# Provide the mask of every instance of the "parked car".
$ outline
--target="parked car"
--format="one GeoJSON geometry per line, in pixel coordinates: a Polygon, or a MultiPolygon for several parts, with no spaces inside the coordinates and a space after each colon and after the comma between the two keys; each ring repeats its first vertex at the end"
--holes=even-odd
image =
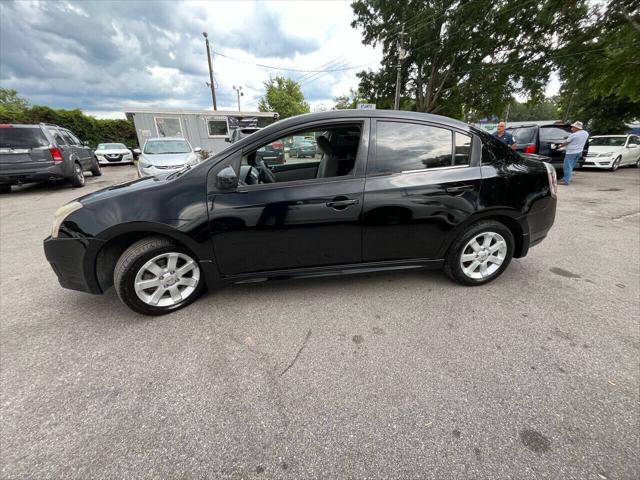
{"type": "Polygon", "coordinates": [[[128,148],[122,143],[100,143],[94,152],[98,160],[101,165],[106,164],[133,163],[134,159],[133,151],[128,148]]]}
{"type": "MultiPolygon", "coordinates": [[[[550,162],[557,170],[562,170],[564,161],[565,151],[558,149],[559,145],[565,140],[571,132],[570,124],[566,124],[561,122],[551,122],[547,124],[542,123],[538,124],[522,124],[509,126],[506,130],[512,134],[516,143],[516,151],[528,154],[536,154],[550,157],[550,162]]],[[[588,150],[588,144],[584,146],[583,155],[578,163],[578,168],[582,165],[586,157],[588,150]]]]}
{"type": "Polygon", "coordinates": [[[256,132],[261,129],[258,127],[245,127],[239,128],[234,129],[230,137],[226,138],[226,141],[230,143],[234,143],[243,138],[256,132]]]}
{"type": "Polygon", "coordinates": [[[84,171],[90,171],[93,176],[101,176],[101,171],[98,161],[93,152],[85,142],[81,142],[72,132],[59,126],[41,123],[32,125],[20,124],[0,124],[0,193],[9,193],[12,185],[18,185],[23,183],[68,180],[73,187],[82,187],[85,183],[84,171]]]}
{"type": "Polygon", "coordinates": [[[191,144],[185,139],[180,137],[172,138],[168,137],[152,138],[147,140],[137,163],[138,171],[140,177],[159,175],[173,172],[181,169],[188,165],[193,166],[199,162],[199,154],[201,148],[192,148],[191,144]]]}
{"type": "Polygon", "coordinates": [[[543,241],[555,220],[557,186],[555,169],[546,163],[525,159],[486,133],[450,118],[413,112],[376,110],[342,110],[301,115],[283,120],[245,138],[194,167],[169,174],[113,186],[78,199],[57,210],[51,236],[44,241],[45,254],[63,287],[99,294],[113,286],[122,301],[136,312],[157,316],[186,306],[207,288],[257,279],[298,277],[420,267],[443,268],[447,275],[463,285],[483,285],[499,277],[513,257],[524,257],[531,247],[543,241]],[[257,153],[265,146],[294,135],[315,130],[321,158],[270,167],[257,153]]]}
{"type": "Polygon", "coordinates": [[[285,164],[285,149],[284,144],[281,140],[277,140],[263,147],[256,152],[257,157],[264,160],[265,164],[269,166],[279,164],[285,164]]]}
{"type": "Polygon", "coordinates": [[[311,157],[311,158],[315,157],[316,153],[316,145],[310,141],[304,140],[298,140],[296,139],[290,148],[289,153],[289,157],[302,158],[311,157]]]}
{"type": "Polygon", "coordinates": [[[636,135],[603,135],[601,136],[594,136],[589,139],[589,150],[586,160],[583,165],[585,167],[591,167],[604,169],[608,169],[614,171],[621,166],[640,166],[640,138],[636,135]]]}

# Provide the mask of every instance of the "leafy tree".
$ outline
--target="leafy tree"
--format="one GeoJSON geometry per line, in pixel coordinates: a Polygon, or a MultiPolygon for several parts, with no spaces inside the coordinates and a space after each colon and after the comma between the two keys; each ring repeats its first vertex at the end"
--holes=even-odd
{"type": "Polygon", "coordinates": [[[603,5],[596,5],[583,20],[581,28],[561,39],[563,46],[558,61],[560,78],[563,82],[561,93],[561,103],[564,115],[569,120],[578,119],[587,123],[591,133],[619,133],[627,130],[625,124],[640,117],[640,58],[637,54],[640,50],[640,12],[637,6],[637,0],[611,0],[603,5]]]}
{"type": "Polygon", "coordinates": [[[93,146],[105,142],[114,142],[123,143],[128,146],[134,146],[138,144],[135,128],[132,122],[128,120],[97,119],[93,117],[85,115],[78,109],[71,110],[55,109],[45,106],[30,106],[27,100],[19,96],[15,90],[4,89],[0,88],[0,123],[52,123],[71,130],[80,138],[93,146]]]}
{"type": "Polygon", "coordinates": [[[333,108],[338,110],[342,109],[353,109],[357,108],[357,103],[363,103],[361,95],[359,91],[355,89],[351,88],[349,94],[337,96],[333,100],[335,104],[333,108]]]}
{"type": "Polygon", "coordinates": [[[260,99],[258,109],[262,112],[276,111],[282,119],[308,112],[310,111],[310,106],[305,100],[299,83],[287,78],[280,76],[276,76],[271,78],[264,83],[266,90],[265,95],[260,99]]]}
{"type": "Polygon", "coordinates": [[[382,45],[383,57],[380,70],[376,72],[360,72],[360,88],[370,101],[384,108],[392,107],[395,90],[396,66],[400,63],[403,80],[402,91],[404,99],[402,105],[418,111],[439,113],[457,117],[482,116],[504,110],[514,93],[526,94],[534,99],[540,98],[553,65],[552,59],[554,50],[550,48],[556,35],[575,28],[575,22],[586,10],[586,0],[567,2],[560,0],[453,0],[400,0],[393,2],[382,0],[355,0],[352,4],[355,16],[352,26],[362,28],[364,44],[382,45]],[[401,59],[401,45],[406,49],[406,55],[401,59]]]}
{"type": "Polygon", "coordinates": [[[514,99],[509,106],[508,121],[514,121],[549,120],[557,120],[561,118],[561,115],[557,97],[551,97],[539,101],[519,102],[514,99]]]}

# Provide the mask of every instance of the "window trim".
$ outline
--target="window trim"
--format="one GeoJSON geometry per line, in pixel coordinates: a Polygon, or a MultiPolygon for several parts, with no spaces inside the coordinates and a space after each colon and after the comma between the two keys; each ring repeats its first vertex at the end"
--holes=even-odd
{"type": "Polygon", "coordinates": [[[437,170],[468,167],[474,166],[474,153],[476,149],[474,145],[474,138],[477,136],[471,131],[466,132],[461,129],[447,125],[437,123],[428,121],[422,121],[414,119],[384,118],[375,118],[371,139],[370,154],[367,164],[366,176],[369,177],[389,175],[399,175],[409,173],[416,173],[437,170]],[[471,150],[469,156],[469,165],[453,165],[442,167],[438,167],[426,168],[396,172],[391,171],[383,172],[374,170],[378,159],[377,148],[378,126],[379,122],[391,123],[414,124],[414,125],[432,127],[447,130],[451,133],[451,152],[452,160],[455,153],[455,134],[459,133],[471,138],[471,150]]]}
{"type": "Polygon", "coordinates": [[[208,138],[218,139],[223,138],[231,138],[228,120],[228,116],[222,115],[218,115],[218,117],[224,117],[224,120],[214,118],[217,116],[213,116],[208,116],[204,118],[205,122],[205,128],[208,138]],[[209,124],[210,121],[217,121],[221,122],[224,121],[226,125],[226,134],[222,135],[210,135],[209,124]]]}
{"type": "Polygon", "coordinates": [[[157,116],[154,116],[154,124],[156,129],[156,133],[159,138],[172,138],[172,136],[162,136],[160,135],[158,126],[157,119],[161,118],[164,119],[177,119],[180,127],[180,135],[182,138],[186,138],[184,134],[184,131],[182,123],[180,116],[170,116],[161,115],[157,116]]]}
{"type": "Polygon", "coordinates": [[[312,122],[291,127],[268,136],[258,141],[254,141],[248,146],[239,151],[240,155],[240,162],[238,163],[236,173],[239,174],[239,170],[243,159],[263,146],[277,140],[291,135],[296,132],[325,127],[335,126],[342,124],[356,124],[360,126],[361,130],[361,136],[359,145],[352,174],[333,177],[322,178],[318,178],[252,185],[239,185],[235,191],[240,192],[275,188],[279,188],[301,186],[312,184],[317,185],[331,182],[356,180],[365,178],[366,164],[368,161],[370,138],[371,119],[366,117],[356,117],[356,118],[325,120],[312,122]]]}

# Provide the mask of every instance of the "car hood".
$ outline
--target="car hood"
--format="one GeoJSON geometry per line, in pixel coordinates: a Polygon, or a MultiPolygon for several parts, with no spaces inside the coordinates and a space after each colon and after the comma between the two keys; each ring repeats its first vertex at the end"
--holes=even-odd
{"type": "Polygon", "coordinates": [[[100,201],[115,196],[135,192],[141,192],[147,189],[158,187],[159,185],[167,183],[166,177],[170,175],[170,171],[166,174],[158,175],[151,177],[145,177],[138,179],[114,185],[108,187],[75,199],[84,205],[87,206],[97,201],[100,201]]]}
{"type": "Polygon", "coordinates": [[[181,165],[195,158],[196,158],[193,152],[188,153],[170,154],[149,154],[143,153],[140,158],[147,163],[154,165],[159,165],[163,166],[172,165],[181,165]]]}
{"type": "Polygon", "coordinates": [[[624,147],[616,146],[599,146],[589,145],[589,153],[597,153],[616,152],[624,147]]]}
{"type": "Polygon", "coordinates": [[[127,154],[131,153],[131,151],[127,149],[105,149],[101,150],[97,150],[94,152],[98,155],[102,155],[109,154],[111,155],[116,154],[127,154]]]}

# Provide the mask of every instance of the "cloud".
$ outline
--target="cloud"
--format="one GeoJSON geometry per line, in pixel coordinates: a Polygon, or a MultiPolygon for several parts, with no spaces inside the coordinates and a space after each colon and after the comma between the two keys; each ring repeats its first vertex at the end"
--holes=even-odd
{"type": "MultiPolygon", "coordinates": [[[[91,1],[29,2],[0,2],[0,84],[7,88],[14,88],[33,103],[65,108],[80,108],[87,111],[120,112],[128,105],[155,107],[210,108],[211,103],[205,47],[201,32],[208,31],[213,49],[249,63],[244,63],[219,56],[214,56],[214,69],[218,86],[218,107],[234,109],[237,101],[231,85],[244,85],[243,109],[256,108],[258,99],[263,92],[263,83],[269,76],[280,72],[257,67],[250,63],[264,63],[295,68],[314,68],[330,60],[336,51],[355,59],[376,58],[377,53],[361,45],[359,34],[350,28],[349,4],[345,2],[296,3],[202,2],[187,1],[173,2],[147,0],[122,2],[91,1]],[[318,12],[309,19],[308,11],[318,12]]],[[[331,89],[341,82],[357,84],[354,71],[341,75],[333,73],[303,88],[310,100],[331,99],[334,95],[331,89]]]]}

